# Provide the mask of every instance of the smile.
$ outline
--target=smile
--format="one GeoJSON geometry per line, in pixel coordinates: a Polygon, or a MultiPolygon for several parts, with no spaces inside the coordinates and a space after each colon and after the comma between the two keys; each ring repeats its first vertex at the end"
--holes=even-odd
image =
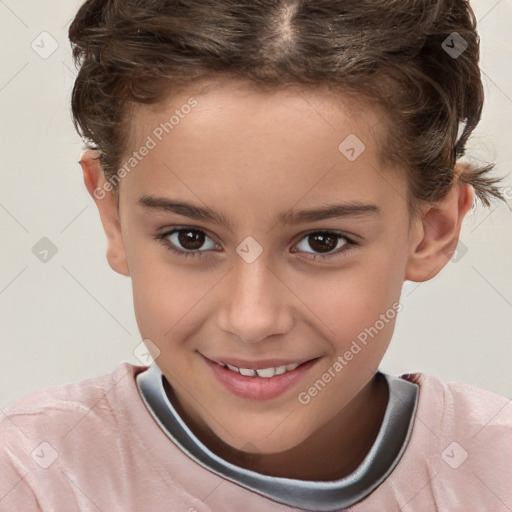
{"type": "Polygon", "coordinates": [[[256,361],[250,361],[239,359],[217,357],[213,359],[203,356],[203,360],[213,373],[215,380],[231,393],[240,397],[253,400],[267,400],[276,398],[291,389],[297,387],[311,367],[317,363],[319,358],[311,359],[305,359],[297,361],[271,359],[256,361]]]}
{"type": "Polygon", "coordinates": [[[260,369],[241,368],[229,364],[217,363],[226,368],[232,371],[237,372],[242,375],[248,377],[256,377],[269,378],[286,373],[286,372],[295,370],[301,363],[294,363],[275,367],[271,367],[260,369]]]}

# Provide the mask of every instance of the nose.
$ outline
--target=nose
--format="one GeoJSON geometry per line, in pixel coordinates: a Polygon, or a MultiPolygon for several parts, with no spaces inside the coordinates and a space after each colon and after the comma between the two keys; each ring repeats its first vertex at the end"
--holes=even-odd
{"type": "Polygon", "coordinates": [[[273,335],[283,335],[291,330],[293,323],[293,319],[291,303],[291,294],[276,271],[270,268],[265,258],[261,256],[255,261],[249,264],[241,258],[237,262],[224,281],[221,294],[219,298],[218,321],[219,327],[227,333],[238,338],[246,343],[257,343],[273,335]]]}

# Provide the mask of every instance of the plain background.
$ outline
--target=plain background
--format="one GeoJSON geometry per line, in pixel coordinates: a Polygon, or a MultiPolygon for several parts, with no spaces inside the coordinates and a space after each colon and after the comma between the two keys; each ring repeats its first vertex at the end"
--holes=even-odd
{"type": "MultiPolygon", "coordinates": [[[[130,280],[111,271],[105,259],[106,242],[94,203],[85,190],[78,161],[82,143],[72,127],[69,102],[75,72],[67,36],[68,26],[81,0],[0,0],[1,67],[0,72],[0,219],[1,232],[0,273],[0,408],[30,390],[79,380],[111,372],[122,360],[141,365],[134,352],[141,342],[133,312],[130,280]],[[39,242],[46,236],[57,252],[49,252],[46,263],[40,260],[41,247],[48,249],[48,241],[39,242]],[[51,55],[52,44],[59,46],[51,55]]],[[[510,367],[512,352],[512,213],[505,204],[495,204],[489,209],[480,206],[468,214],[461,236],[462,244],[456,256],[435,279],[426,283],[405,283],[402,298],[403,310],[399,316],[394,337],[380,369],[395,374],[416,371],[433,373],[449,381],[463,381],[511,397],[510,367]]],[[[510,171],[512,156],[512,39],[509,26],[512,15],[512,0],[478,0],[473,2],[482,43],[482,67],[487,98],[483,119],[469,146],[472,160],[495,161],[497,174],[506,176],[508,203],[512,207],[512,178],[510,171]]]]}

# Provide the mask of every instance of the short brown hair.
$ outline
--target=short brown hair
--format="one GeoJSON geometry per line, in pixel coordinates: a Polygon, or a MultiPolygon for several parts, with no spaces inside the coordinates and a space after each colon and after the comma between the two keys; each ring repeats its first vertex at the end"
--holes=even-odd
{"type": "Polygon", "coordinates": [[[479,66],[479,41],[474,14],[466,0],[87,0],[80,8],[69,29],[75,63],[79,68],[72,94],[72,110],[75,127],[90,147],[99,151],[100,162],[107,179],[116,173],[129,138],[129,112],[131,103],[156,104],[184,85],[216,77],[241,78],[264,87],[281,87],[291,84],[311,87],[325,85],[377,101],[386,110],[386,158],[407,168],[412,199],[432,202],[442,199],[457,180],[471,184],[478,198],[488,207],[492,197],[504,199],[497,185],[501,179],[489,176],[493,164],[477,167],[467,164],[460,176],[454,176],[455,162],[464,155],[467,140],[480,119],[483,105],[483,89],[479,66]],[[457,44],[460,55],[447,52],[457,44]]]}

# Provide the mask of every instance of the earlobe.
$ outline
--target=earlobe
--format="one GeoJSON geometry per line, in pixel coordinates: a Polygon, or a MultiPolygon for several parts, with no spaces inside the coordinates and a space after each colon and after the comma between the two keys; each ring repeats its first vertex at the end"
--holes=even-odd
{"type": "Polygon", "coordinates": [[[456,249],[463,219],[473,203],[474,197],[474,191],[470,184],[457,183],[441,201],[422,212],[414,221],[409,246],[410,251],[406,266],[405,279],[417,282],[427,281],[439,273],[453,255],[456,249]]]}
{"type": "Polygon", "coordinates": [[[122,275],[130,276],[122,234],[121,225],[118,216],[117,198],[110,185],[105,179],[104,175],[101,168],[98,151],[90,150],[85,150],[81,155],[79,162],[83,172],[84,183],[89,193],[95,202],[98,209],[103,227],[107,237],[107,259],[112,269],[122,275]]]}

